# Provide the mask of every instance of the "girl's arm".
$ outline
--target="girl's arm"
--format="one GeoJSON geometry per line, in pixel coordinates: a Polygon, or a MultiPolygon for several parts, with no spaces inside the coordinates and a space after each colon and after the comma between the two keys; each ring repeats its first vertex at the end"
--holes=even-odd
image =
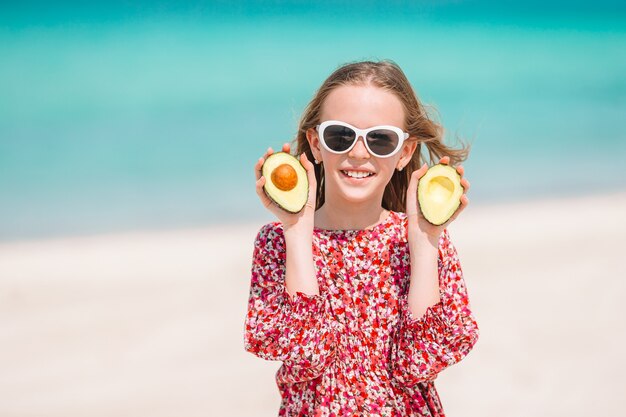
{"type": "Polygon", "coordinates": [[[251,273],[251,284],[245,326],[244,344],[246,350],[264,359],[283,361],[289,371],[289,378],[295,382],[311,379],[320,375],[334,353],[335,338],[325,301],[317,286],[312,258],[312,247],[301,242],[294,246],[288,245],[281,223],[271,223],[262,227],[255,240],[251,273]],[[288,292],[286,283],[286,269],[289,270],[290,290],[296,292],[292,295],[288,292]],[[308,294],[302,291],[311,289],[318,294],[308,294]],[[315,280],[315,286],[311,285],[310,280],[315,280]],[[287,268],[286,262],[292,262],[287,268]]]}
{"type": "MultiPolygon", "coordinates": [[[[428,170],[428,166],[425,162],[422,167],[412,173],[407,190],[406,206],[408,242],[410,251],[411,271],[408,299],[410,309],[413,317],[418,318],[422,317],[429,307],[434,306],[441,301],[439,293],[439,276],[438,263],[439,253],[438,249],[442,236],[446,239],[445,243],[449,244],[446,227],[466,208],[469,202],[466,195],[470,185],[468,180],[463,177],[465,169],[461,166],[456,167],[464,193],[460,196],[460,205],[452,216],[442,225],[435,226],[426,220],[419,209],[418,186],[420,178],[424,176],[428,170]]],[[[439,164],[448,165],[450,161],[450,156],[444,156],[440,159],[439,164]]]]}
{"type": "Polygon", "coordinates": [[[408,304],[413,317],[418,318],[422,317],[428,307],[432,306],[440,302],[438,268],[438,264],[439,250],[438,249],[440,237],[431,237],[421,233],[418,237],[410,242],[410,258],[411,266],[410,285],[408,293],[408,304]]]}
{"type": "Polygon", "coordinates": [[[435,298],[432,293],[419,297],[418,291],[432,288],[432,276],[418,276],[419,271],[432,271],[432,263],[426,262],[427,256],[418,259],[424,263],[416,265],[416,271],[412,271],[409,293],[400,296],[399,302],[400,312],[400,320],[392,347],[391,358],[392,376],[407,386],[435,378],[439,372],[463,359],[471,350],[477,341],[479,334],[477,323],[471,310],[464,278],[456,249],[450,241],[446,228],[440,238],[438,247],[437,268],[438,293],[439,301],[432,303],[435,298]],[[422,315],[418,314],[427,306],[422,315]]]}
{"type": "Polygon", "coordinates": [[[312,249],[312,232],[305,233],[295,227],[284,227],[284,233],[286,245],[286,273],[285,284],[290,295],[295,296],[297,292],[302,292],[309,295],[319,295],[319,290],[313,258],[312,249]]]}
{"type": "MultiPolygon", "coordinates": [[[[308,159],[305,153],[300,154],[299,159],[306,171],[309,185],[309,191],[307,203],[300,213],[289,213],[276,205],[266,194],[263,188],[267,180],[262,174],[262,169],[265,159],[274,152],[270,146],[264,156],[258,160],[255,166],[256,184],[256,191],[265,207],[276,215],[282,225],[287,252],[285,285],[287,286],[289,294],[293,296],[299,291],[309,295],[318,295],[319,291],[312,256],[312,235],[313,231],[317,184],[313,165],[308,159]]],[[[282,151],[289,154],[291,146],[288,142],[283,145],[282,151]]]]}

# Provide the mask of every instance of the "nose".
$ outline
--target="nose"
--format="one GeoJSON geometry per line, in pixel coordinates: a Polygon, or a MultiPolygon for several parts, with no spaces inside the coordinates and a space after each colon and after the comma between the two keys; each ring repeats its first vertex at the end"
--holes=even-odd
{"type": "Polygon", "coordinates": [[[363,136],[359,136],[357,139],[357,143],[354,146],[349,152],[348,156],[357,159],[369,159],[370,155],[365,145],[365,140],[363,136]]]}

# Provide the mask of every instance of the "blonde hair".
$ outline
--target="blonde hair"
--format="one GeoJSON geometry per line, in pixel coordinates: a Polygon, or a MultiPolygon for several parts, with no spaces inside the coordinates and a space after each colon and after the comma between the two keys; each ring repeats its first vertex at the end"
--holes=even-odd
{"type": "MultiPolygon", "coordinates": [[[[395,171],[383,194],[382,207],[389,210],[404,212],[407,189],[411,174],[423,164],[421,148],[422,143],[426,146],[429,154],[430,166],[444,156],[450,156],[450,165],[456,165],[467,159],[470,145],[464,145],[459,149],[454,149],[445,145],[443,141],[444,128],[428,115],[425,106],[421,103],[401,68],[392,60],[383,60],[378,62],[368,61],[348,63],[335,70],[323,83],[305,109],[300,119],[297,134],[294,140],[298,155],[304,152],[310,161],[315,160],[306,137],[307,129],[313,128],[321,122],[320,117],[323,103],[332,90],[340,86],[349,85],[371,85],[382,88],[396,95],[402,103],[405,113],[405,128],[410,136],[410,140],[418,140],[418,145],[409,162],[402,171],[395,171]]],[[[324,204],[324,172],[322,164],[314,164],[317,184],[316,210],[324,204]]]]}

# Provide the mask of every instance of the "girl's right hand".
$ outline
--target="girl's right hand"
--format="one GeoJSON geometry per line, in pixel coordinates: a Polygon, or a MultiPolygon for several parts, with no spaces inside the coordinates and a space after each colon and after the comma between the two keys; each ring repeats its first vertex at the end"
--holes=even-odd
{"type": "MultiPolygon", "coordinates": [[[[256,182],[256,191],[265,207],[276,215],[286,229],[296,226],[308,230],[313,230],[316,199],[316,191],[317,187],[313,164],[308,159],[305,153],[300,154],[299,159],[306,171],[309,184],[309,190],[307,203],[299,213],[290,213],[281,208],[268,197],[263,189],[266,179],[262,174],[261,170],[266,158],[273,153],[271,146],[262,158],[259,159],[255,166],[256,182]]],[[[282,151],[290,154],[290,147],[289,143],[284,143],[282,151]]]]}

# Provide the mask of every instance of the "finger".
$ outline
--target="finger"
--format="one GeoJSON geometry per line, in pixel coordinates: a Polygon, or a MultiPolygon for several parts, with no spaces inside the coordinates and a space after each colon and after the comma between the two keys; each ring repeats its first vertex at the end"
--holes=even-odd
{"type": "Polygon", "coordinates": [[[470,184],[468,180],[464,178],[461,181],[461,185],[463,186],[465,194],[470,188],[470,184]]]}
{"type": "Polygon", "coordinates": [[[306,153],[303,152],[299,157],[301,163],[306,170],[307,174],[312,173],[314,174],[314,166],[309,160],[306,154],[306,153]]]}
{"type": "Polygon", "coordinates": [[[309,160],[305,152],[300,155],[300,160],[302,164],[305,168],[307,172],[307,177],[309,184],[309,190],[308,195],[307,202],[304,209],[308,206],[314,211],[315,211],[316,204],[317,184],[315,175],[314,166],[309,160]]]}
{"type": "Polygon", "coordinates": [[[450,157],[449,156],[445,156],[441,158],[439,162],[441,164],[449,164],[450,160],[450,157]]]}
{"type": "Polygon", "coordinates": [[[262,176],[262,172],[261,172],[263,164],[264,164],[264,158],[260,158],[257,161],[256,165],[255,163],[255,175],[257,180],[262,176]]]}
{"type": "Polygon", "coordinates": [[[300,155],[300,160],[307,172],[307,177],[309,184],[309,202],[315,202],[315,196],[317,184],[316,183],[316,179],[315,175],[314,166],[309,160],[305,152],[300,155]]]}
{"type": "Polygon", "coordinates": [[[417,180],[421,179],[423,176],[427,171],[429,167],[428,166],[425,162],[418,170],[414,171],[413,175],[415,175],[417,180]]]}
{"type": "Polygon", "coordinates": [[[263,187],[265,183],[265,177],[260,177],[256,182],[256,191],[260,198],[262,203],[263,204],[265,208],[269,208],[272,204],[273,203],[271,199],[265,194],[263,187]]]}
{"type": "Polygon", "coordinates": [[[284,143],[282,149],[282,151],[286,153],[290,153],[290,144],[288,143],[284,143]]]}
{"type": "Polygon", "coordinates": [[[444,228],[455,220],[460,214],[468,205],[469,204],[469,200],[466,195],[462,195],[460,199],[461,203],[451,218],[444,224],[444,228]]]}
{"type": "Polygon", "coordinates": [[[409,188],[413,192],[417,192],[417,185],[419,182],[420,178],[422,178],[428,169],[428,164],[427,166],[425,162],[424,164],[421,168],[415,171],[411,174],[411,178],[409,181],[409,188]],[[413,187],[412,189],[410,188],[413,187]]]}
{"type": "Polygon", "coordinates": [[[423,176],[428,169],[428,166],[425,162],[420,168],[412,173],[410,178],[409,185],[407,191],[412,193],[417,192],[417,187],[419,179],[423,176]]]}
{"type": "Polygon", "coordinates": [[[458,173],[462,176],[464,175],[464,167],[462,165],[458,165],[456,169],[458,173]]]}
{"type": "Polygon", "coordinates": [[[417,192],[419,180],[424,174],[428,170],[428,166],[425,162],[421,168],[417,170],[412,173],[410,178],[409,183],[407,190],[406,207],[406,213],[411,216],[419,211],[419,204],[417,196],[417,192]]]}
{"type": "Polygon", "coordinates": [[[269,146],[268,148],[263,156],[257,161],[258,169],[255,164],[255,168],[256,178],[258,179],[262,174],[261,172],[262,166],[267,158],[267,157],[273,153],[273,149],[269,146]]]}
{"type": "Polygon", "coordinates": [[[461,200],[461,204],[460,205],[453,216],[454,219],[468,206],[469,202],[469,200],[467,196],[466,195],[462,195],[460,199],[461,200]]]}
{"type": "Polygon", "coordinates": [[[274,152],[270,146],[266,151],[264,155],[262,156],[263,162],[274,152]]]}

